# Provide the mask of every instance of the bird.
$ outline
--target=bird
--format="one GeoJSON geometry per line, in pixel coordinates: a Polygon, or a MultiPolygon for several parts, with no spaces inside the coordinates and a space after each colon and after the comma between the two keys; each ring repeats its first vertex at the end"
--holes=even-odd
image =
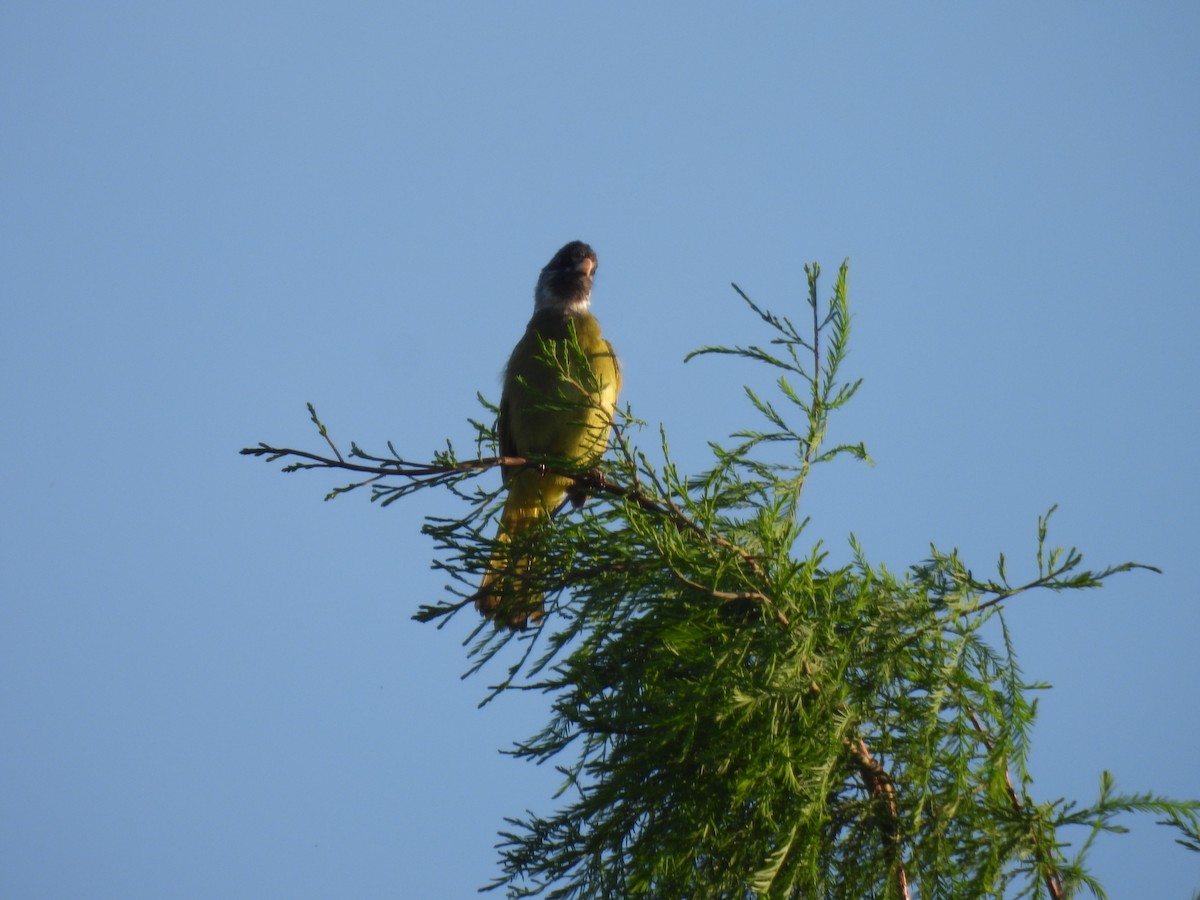
{"type": "Polygon", "coordinates": [[[550,469],[585,469],[596,465],[606,449],[621,384],[620,366],[612,346],[602,335],[598,321],[589,309],[598,259],[592,247],[576,239],[559,249],[540,272],[534,294],[534,312],[505,366],[497,426],[500,456],[520,457],[539,465],[502,467],[503,485],[507,490],[492,555],[473,600],[480,614],[513,631],[524,630],[544,617],[544,598],[540,590],[526,589],[522,582],[536,561],[535,556],[509,546],[555,514],[569,499],[578,508],[587,498],[573,479],[550,469]],[[572,335],[580,352],[572,352],[572,335]],[[590,374],[579,369],[586,362],[590,374]]]}

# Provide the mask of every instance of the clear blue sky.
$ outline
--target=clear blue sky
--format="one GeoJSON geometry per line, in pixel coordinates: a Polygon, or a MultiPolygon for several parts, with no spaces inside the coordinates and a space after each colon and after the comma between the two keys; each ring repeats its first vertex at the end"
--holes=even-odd
{"type": "MultiPolygon", "coordinates": [[[[0,326],[4,493],[0,547],[0,896],[19,898],[467,897],[496,873],[493,843],[504,816],[549,809],[556,776],[498,754],[542,723],[543,698],[510,698],[477,711],[488,678],[461,680],[468,615],[440,632],[409,620],[417,606],[442,595],[421,517],[452,508],[432,494],[381,511],[356,495],[322,504],[330,478],[290,475],[235,453],[260,440],[318,448],[303,405],[311,399],[340,440],[425,457],[448,436],[466,443],[477,390],[497,396],[499,370],[528,317],[536,272],[567,239],[590,241],[602,261],[593,306],[623,360],[627,401],[650,423],[664,422],[684,467],[705,465],[705,442],[745,423],[740,383],[765,374],[714,359],[681,364],[691,347],[763,336],[727,285],[782,313],[800,309],[804,261],[850,262],[855,330],[847,372],[866,383],[831,437],[866,442],[878,464],[818,469],[806,495],[812,535],[842,559],[852,530],[874,559],[897,569],[955,545],[981,573],[1005,550],[1014,577],[1031,572],[1036,516],[1059,503],[1051,539],[1079,546],[1094,566],[1135,558],[1165,571],[1121,576],[1099,593],[1022,597],[1008,613],[1027,675],[1055,685],[1042,699],[1033,756],[1037,795],[1091,800],[1104,767],[1126,788],[1200,798],[1197,558],[1200,227],[1200,7],[1195,4],[830,4],[824,13],[792,4],[206,4],[9,2],[0,11],[0,326]]],[[[1200,885],[1200,860],[1143,817],[1129,836],[1102,839],[1095,864],[1114,897],[1189,897],[1200,885]]]]}

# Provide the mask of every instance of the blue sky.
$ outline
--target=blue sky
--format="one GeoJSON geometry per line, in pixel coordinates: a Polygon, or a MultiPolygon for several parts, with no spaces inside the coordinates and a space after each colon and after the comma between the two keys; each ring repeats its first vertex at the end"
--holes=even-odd
{"type": "MultiPolygon", "coordinates": [[[[830,5],[823,11],[782,4],[163,4],[7,3],[0,12],[0,359],[5,489],[0,564],[0,894],[10,897],[466,897],[496,874],[494,843],[504,816],[550,808],[555,773],[508,760],[498,752],[540,727],[544,700],[512,697],[477,710],[489,679],[460,680],[470,616],[439,632],[409,618],[443,591],[421,517],[453,508],[432,493],[382,511],[354,495],[322,504],[329,478],[280,473],[235,451],[258,441],[318,448],[303,405],[312,400],[338,440],[425,457],[450,437],[466,445],[478,389],[496,398],[499,372],[529,313],[537,270],[570,238],[592,242],[601,260],[593,307],[623,360],[626,398],[644,420],[665,424],[682,467],[703,468],[706,443],[747,422],[740,384],[766,375],[725,360],[681,361],[697,345],[763,337],[728,285],[783,313],[800,309],[805,261],[819,261],[829,274],[848,256],[855,329],[846,373],[866,382],[830,438],[865,441],[877,463],[818,469],[805,493],[811,534],[842,559],[853,531],[873,559],[899,569],[953,545],[982,573],[1005,551],[1014,577],[1031,572],[1036,516],[1059,503],[1050,538],[1082,549],[1091,565],[1138,559],[1165,572],[1120,576],[1101,592],[1023,597],[1008,612],[1026,675],[1055,685],[1042,699],[1032,759],[1038,797],[1092,799],[1104,767],[1124,789],[1200,798],[1196,562],[1200,191],[1200,8],[1193,4],[830,5]]],[[[1094,866],[1113,896],[1189,897],[1200,885],[1200,862],[1142,817],[1131,835],[1102,839],[1094,866]]]]}

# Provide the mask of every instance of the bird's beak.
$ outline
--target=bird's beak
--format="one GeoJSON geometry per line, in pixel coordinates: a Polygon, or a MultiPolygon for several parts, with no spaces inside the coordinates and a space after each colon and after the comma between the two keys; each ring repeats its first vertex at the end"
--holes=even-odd
{"type": "Polygon", "coordinates": [[[595,260],[585,257],[579,261],[576,267],[576,270],[589,277],[593,274],[596,264],[595,260]]]}

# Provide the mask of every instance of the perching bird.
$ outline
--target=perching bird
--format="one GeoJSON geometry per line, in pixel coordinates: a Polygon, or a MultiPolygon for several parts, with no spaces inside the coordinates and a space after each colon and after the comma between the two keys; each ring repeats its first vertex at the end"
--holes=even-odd
{"type": "Polygon", "coordinates": [[[590,246],[577,240],[563,246],[541,272],[536,286],[534,314],[506,366],[498,423],[500,455],[545,461],[543,467],[503,467],[502,478],[508,492],[501,516],[496,549],[473,601],[481,614],[519,631],[543,617],[542,591],[528,590],[521,584],[533,561],[529,556],[514,558],[509,546],[516,536],[550,517],[568,497],[578,506],[586,499],[570,478],[551,472],[548,467],[586,468],[597,463],[605,451],[621,382],[618,360],[589,308],[597,257],[590,246]],[[572,330],[592,373],[579,373],[581,358],[570,353],[572,330]],[[548,350],[559,363],[547,363],[548,350]]]}

